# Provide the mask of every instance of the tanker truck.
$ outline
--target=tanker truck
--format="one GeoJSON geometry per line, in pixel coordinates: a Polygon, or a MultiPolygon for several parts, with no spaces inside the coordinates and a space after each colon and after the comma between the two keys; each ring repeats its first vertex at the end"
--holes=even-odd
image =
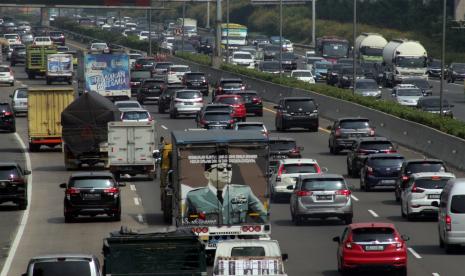
{"type": "Polygon", "coordinates": [[[383,48],[383,63],[384,67],[383,80],[384,87],[392,87],[399,83],[404,79],[415,77],[428,79],[427,70],[427,53],[424,47],[419,42],[400,39],[389,41],[389,43],[383,48]]]}
{"type": "Polygon", "coordinates": [[[355,46],[356,56],[360,62],[372,62],[381,63],[383,60],[383,51],[384,47],[388,44],[387,40],[379,34],[375,33],[363,33],[356,38],[355,46]]]}

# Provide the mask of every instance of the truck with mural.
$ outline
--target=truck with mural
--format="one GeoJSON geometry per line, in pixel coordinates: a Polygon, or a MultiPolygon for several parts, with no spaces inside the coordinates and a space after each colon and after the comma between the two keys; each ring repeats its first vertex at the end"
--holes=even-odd
{"type": "Polygon", "coordinates": [[[268,138],[258,131],[241,131],[233,132],[225,130],[212,131],[173,131],[171,137],[172,148],[171,157],[171,168],[167,175],[168,182],[163,191],[166,204],[163,209],[164,217],[171,217],[170,223],[181,228],[188,228],[198,235],[205,244],[208,256],[212,257],[218,242],[223,240],[247,238],[251,239],[268,238],[271,232],[270,221],[270,208],[268,194],[268,138]]]}

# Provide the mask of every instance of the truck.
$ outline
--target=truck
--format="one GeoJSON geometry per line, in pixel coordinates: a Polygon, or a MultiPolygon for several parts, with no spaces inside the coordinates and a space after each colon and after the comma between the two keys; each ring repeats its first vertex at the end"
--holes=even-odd
{"type": "Polygon", "coordinates": [[[130,72],[129,57],[126,53],[113,51],[109,53],[97,53],[93,52],[83,53],[82,62],[82,66],[77,67],[81,69],[78,75],[78,87],[81,91],[80,94],[87,92],[95,92],[113,101],[118,100],[127,100],[131,97],[130,80],[130,72]]]}
{"type": "Polygon", "coordinates": [[[155,227],[137,231],[132,230],[122,227],[120,231],[111,232],[103,241],[103,275],[123,276],[132,275],[163,276],[207,276],[207,269],[204,244],[199,240],[197,235],[186,229],[178,229],[172,226],[167,227],[155,227]]]}
{"type": "Polygon", "coordinates": [[[417,77],[428,79],[427,68],[427,61],[428,59],[427,52],[423,46],[417,41],[413,41],[402,39],[396,39],[389,42],[383,49],[383,64],[384,68],[383,79],[383,83],[385,87],[392,87],[399,83],[404,79],[408,78],[417,77]]]}
{"type": "Polygon", "coordinates": [[[376,33],[363,33],[357,37],[355,43],[355,51],[357,59],[361,62],[371,62],[382,63],[383,59],[383,50],[387,43],[388,43],[386,39],[381,35],[376,33]]]}
{"type": "Polygon", "coordinates": [[[197,34],[197,21],[196,19],[188,18],[178,18],[176,21],[176,25],[182,32],[183,28],[183,24],[184,25],[184,29],[185,35],[189,37],[196,36],[197,34]]]}
{"type": "Polygon", "coordinates": [[[49,85],[56,81],[61,81],[66,82],[71,85],[73,80],[73,56],[70,54],[48,54],[47,59],[46,84],[49,85]]]}
{"type": "Polygon", "coordinates": [[[118,180],[122,173],[131,175],[142,174],[146,174],[152,180],[156,177],[155,166],[155,161],[153,157],[153,152],[155,149],[155,143],[156,135],[154,122],[108,122],[108,138],[109,160],[109,168],[118,180]]]}
{"type": "Polygon", "coordinates": [[[268,193],[268,161],[269,157],[268,138],[259,131],[230,131],[226,130],[204,131],[185,130],[187,131],[172,131],[171,136],[171,169],[167,174],[167,184],[161,193],[165,193],[163,210],[164,218],[170,218],[166,221],[181,228],[189,228],[199,236],[205,244],[208,256],[213,257],[217,243],[221,240],[246,238],[251,239],[268,238],[271,232],[270,219],[270,207],[268,193]]]}
{"type": "Polygon", "coordinates": [[[81,168],[83,164],[91,167],[99,164],[103,164],[105,168],[108,168],[108,147],[107,143],[108,137],[108,122],[120,120],[120,113],[116,106],[108,99],[94,92],[83,93],[65,108],[61,114],[61,119],[63,143],[62,148],[64,156],[64,162],[66,170],[73,170],[81,168]]]}
{"type": "Polygon", "coordinates": [[[29,79],[34,79],[38,76],[45,76],[47,71],[47,56],[51,54],[57,54],[57,48],[54,46],[46,46],[28,45],[26,49],[26,58],[25,71],[29,79]]]}
{"type": "Polygon", "coordinates": [[[247,39],[246,41],[248,30],[246,26],[240,24],[230,23],[229,24],[225,23],[221,25],[221,46],[225,49],[227,44],[230,50],[235,49],[237,49],[241,46],[246,46],[247,44],[247,39]]]}
{"type": "Polygon", "coordinates": [[[42,145],[47,146],[52,148],[62,144],[62,137],[61,114],[64,109],[74,100],[75,94],[73,88],[64,88],[30,87],[28,90],[28,116],[27,114],[29,148],[30,152],[35,152],[39,151],[42,145]]]}
{"type": "Polygon", "coordinates": [[[317,38],[315,51],[318,56],[321,56],[327,60],[333,63],[337,62],[338,59],[343,58],[349,58],[349,41],[343,38],[335,36],[324,36],[317,38]]]}

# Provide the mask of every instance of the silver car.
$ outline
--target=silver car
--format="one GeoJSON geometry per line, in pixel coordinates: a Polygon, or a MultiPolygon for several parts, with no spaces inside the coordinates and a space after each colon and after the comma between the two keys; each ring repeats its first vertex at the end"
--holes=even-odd
{"type": "Polygon", "coordinates": [[[20,113],[27,113],[28,111],[28,90],[26,87],[22,87],[14,90],[13,94],[11,95],[10,96],[12,100],[12,108],[13,110],[16,115],[20,113]]]}
{"type": "Polygon", "coordinates": [[[401,105],[407,106],[416,107],[419,99],[423,96],[422,90],[419,88],[413,85],[409,84],[398,84],[392,91],[392,97],[393,97],[395,101],[401,105]]]}
{"type": "Polygon", "coordinates": [[[172,99],[170,103],[170,118],[174,119],[175,118],[180,115],[195,115],[203,108],[204,104],[202,93],[198,90],[178,90],[173,94],[172,99]]]}
{"type": "Polygon", "coordinates": [[[358,95],[366,97],[370,97],[381,98],[382,95],[380,86],[377,84],[375,80],[371,79],[357,79],[355,82],[355,94],[358,95]]]}
{"type": "Polygon", "coordinates": [[[118,109],[129,108],[137,108],[142,109],[142,107],[138,101],[132,100],[127,100],[123,101],[115,101],[114,104],[118,109]]]}
{"type": "Polygon", "coordinates": [[[343,176],[335,174],[315,174],[311,175],[300,175],[294,189],[292,185],[288,185],[288,189],[293,190],[290,202],[290,208],[292,220],[296,225],[300,225],[306,218],[318,218],[325,219],[329,217],[336,217],[344,221],[345,224],[351,224],[353,216],[353,209],[351,196],[351,192],[343,176]]]}
{"type": "Polygon", "coordinates": [[[26,273],[22,276],[49,275],[68,275],[91,276],[101,276],[102,274],[99,261],[96,256],[84,254],[62,254],[58,255],[45,255],[34,257],[29,261],[26,273]]]}

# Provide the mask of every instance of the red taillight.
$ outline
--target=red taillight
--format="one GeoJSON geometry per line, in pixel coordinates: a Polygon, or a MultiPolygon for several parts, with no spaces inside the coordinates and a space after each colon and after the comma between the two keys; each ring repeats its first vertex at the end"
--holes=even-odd
{"type": "Polygon", "coordinates": [[[316,173],[321,173],[321,169],[316,163],[314,166],[316,170],[316,173]]]}
{"type": "Polygon", "coordinates": [[[452,220],[450,216],[448,215],[445,216],[446,231],[451,231],[451,226],[452,220]]]}
{"type": "Polygon", "coordinates": [[[202,119],[200,122],[200,124],[204,125],[208,123],[207,122],[205,119],[202,119]]]}
{"type": "Polygon", "coordinates": [[[348,197],[351,195],[351,191],[346,189],[342,190],[340,190],[336,191],[336,195],[342,195],[348,197]]]}
{"type": "Polygon", "coordinates": [[[390,149],[386,152],[389,153],[397,153],[397,150],[393,149],[390,149]]]}
{"type": "Polygon", "coordinates": [[[338,127],[335,131],[335,135],[336,137],[340,137],[341,135],[341,129],[339,128],[338,127]]]}
{"type": "Polygon", "coordinates": [[[411,190],[412,193],[420,193],[424,192],[424,189],[417,187],[415,183],[413,183],[411,190]]]}
{"type": "Polygon", "coordinates": [[[294,153],[298,153],[301,151],[297,148],[294,148],[289,152],[294,153]]]}
{"type": "Polygon", "coordinates": [[[256,97],[254,97],[253,99],[252,97],[252,101],[254,104],[258,104],[262,102],[260,98],[256,97]]]}
{"type": "Polygon", "coordinates": [[[362,155],[367,155],[368,153],[368,151],[361,149],[360,148],[357,152],[357,154],[362,155]]]}
{"type": "Polygon", "coordinates": [[[119,194],[119,189],[116,187],[110,187],[112,188],[104,189],[104,193],[105,193],[111,196],[115,196],[119,194]]]}
{"type": "Polygon", "coordinates": [[[367,174],[369,175],[373,175],[373,168],[371,167],[367,167],[367,174]]]}
{"type": "Polygon", "coordinates": [[[231,124],[235,123],[235,120],[234,119],[230,119],[229,122],[231,124]]]}
{"type": "Polygon", "coordinates": [[[151,115],[148,116],[148,121],[151,121],[149,122],[153,121],[153,119],[151,115]]]}
{"type": "Polygon", "coordinates": [[[67,195],[79,194],[80,192],[80,190],[72,187],[71,187],[67,189],[66,192],[67,195]]]}
{"type": "Polygon", "coordinates": [[[3,115],[7,116],[11,116],[12,114],[12,112],[7,112],[9,111],[3,113],[5,114],[3,115]]]}
{"type": "Polygon", "coordinates": [[[310,191],[296,191],[295,193],[297,197],[310,196],[314,193],[310,191]]]}
{"type": "Polygon", "coordinates": [[[203,99],[201,98],[199,98],[194,101],[195,102],[203,102],[203,99]]]}
{"type": "Polygon", "coordinates": [[[402,181],[406,181],[410,178],[408,176],[402,176],[402,181]]]}
{"type": "Polygon", "coordinates": [[[370,128],[369,134],[370,136],[374,136],[375,134],[375,130],[372,128],[370,128]]]}

